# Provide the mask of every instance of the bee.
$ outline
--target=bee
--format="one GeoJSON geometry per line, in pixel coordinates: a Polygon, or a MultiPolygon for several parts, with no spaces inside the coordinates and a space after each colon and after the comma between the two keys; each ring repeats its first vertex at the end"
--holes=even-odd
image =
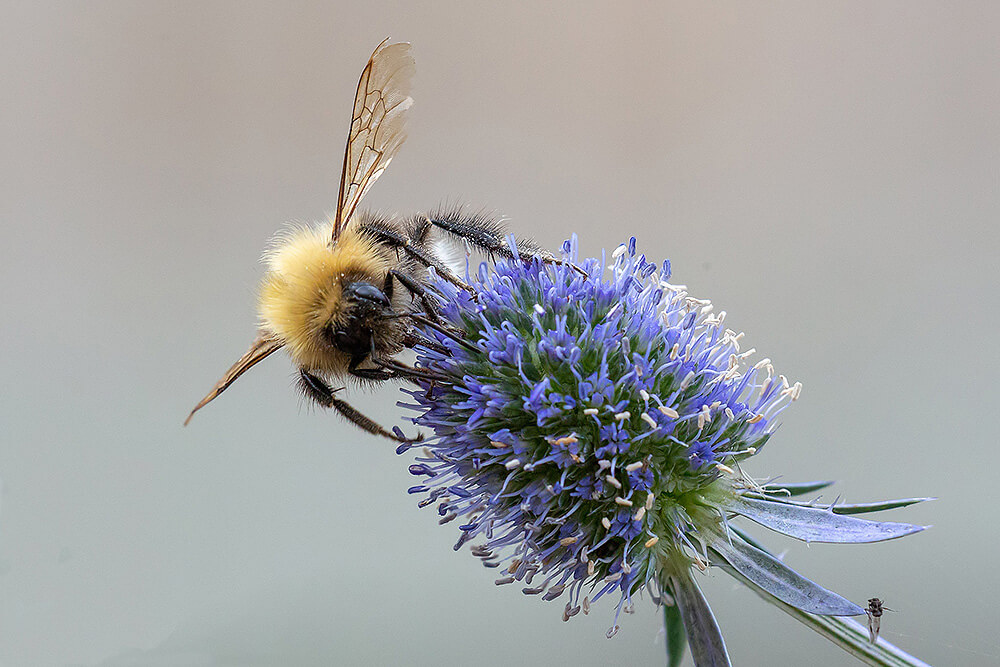
{"type": "Polygon", "coordinates": [[[871,643],[876,643],[879,637],[881,618],[884,611],[894,611],[884,606],[881,599],[876,597],[868,600],[868,605],[865,611],[868,618],[868,623],[869,635],[871,643]]]}
{"type": "MultiPolygon", "coordinates": [[[[386,39],[375,49],[361,75],[354,102],[335,214],[325,223],[280,234],[262,257],[267,267],[258,293],[259,332],[246,353],[230,367],[209,393],[192,409],[184,424],[252,367],[283,348],[298,369],[298,386],[309,401],[334,410],[364,431],[400,442],[414,442],[395,428],[391,433],[337,395],[346,387],[332,388],[331,383],[375,384],[392,379],[413,379],[425,373],[394,358],[401,351],[417,344],[436,345],[415,330],[416,323],[439,328],[434,308],[426,293],[430,266],[441,277],[475,294],[458,276],[459,267],[449,260],[451,247],[464,240],[466,251],[473,248],[491,256],[514,257],[501,223],[485,215],[467,215],[457,210],[401,219],[357,210],[360,201],[386,168],[406,138],[405,121],[413,101],[409,94],[414,65],[409,43],[388,44],[386,39]]],[[[553,263],[555,257],[524,238],[517,240],[516,250],[519,257],[553,263]]]]}

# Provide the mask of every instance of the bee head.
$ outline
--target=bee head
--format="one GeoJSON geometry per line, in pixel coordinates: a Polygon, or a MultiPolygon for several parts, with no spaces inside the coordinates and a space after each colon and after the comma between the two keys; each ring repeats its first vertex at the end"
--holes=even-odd
{"type": "Polygon", "coordinates": [[[370,282],[362,278],[356,279],[344,279],[341,285],[340,296],[340,307],[332,315],[324,330],[324,336],[329,344],[336,349],[353,357],[365,356],[371,349],[373,331],[379,321],[392,312],[391,300],[383,291],[370,282]]]}
{"type": "Polygon", "coordinates": [[[345,281],[342,287],[342,296],[347,306],[345,310],[350,313],[350,318],[362,317],[379,316],[391,310],[391,302],[384,292],[365,279],[345,281]]]}

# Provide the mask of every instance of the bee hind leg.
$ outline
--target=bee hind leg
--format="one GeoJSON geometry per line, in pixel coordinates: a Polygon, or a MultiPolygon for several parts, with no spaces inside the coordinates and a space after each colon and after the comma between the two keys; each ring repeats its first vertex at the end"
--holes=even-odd
{"type": "Polygon", "coordinates": [[[423,440],[422,435],[418,433],[417,438],[407,438],[398,433],[390,432],[343,400],[336,397],[337,390],[331,389],[329,385],[317,376],[304,369],[300,369],[299,386],[307,397],[324,407],[334,409],[343,417],[359,428],[371,434],[386,438],[398,443],[411,444],[423,440]]]}
{"type": "MultiPolygon", "coordinates": [[[[482,214],[466,215],[457,211],[427,215],[426,222],[454,236],[464,239],[472,246],[491,256],[499,256],[509,260],[515,257],[508,241],[508,234],[501,223],[492,217],[482,214]]],[[[522,237],[516,239],[517,255],[524,259],[535,259],[547,264],[560,264],[564,262],[531,240],[522,237]]],[[[586,274],[581,268],[569,264],[576,272],[586,274]]]]}
{"type": "Polygon", "coordinates": [[[433,267],[438,274],[459,288],[473,294],[477,293],[472,287],[458,277],[442,262],[409,238],[395,231],[374,225],[368,225],[363,228],[366,233],[390,247],[403,252],[424,266],[433,267]]]}

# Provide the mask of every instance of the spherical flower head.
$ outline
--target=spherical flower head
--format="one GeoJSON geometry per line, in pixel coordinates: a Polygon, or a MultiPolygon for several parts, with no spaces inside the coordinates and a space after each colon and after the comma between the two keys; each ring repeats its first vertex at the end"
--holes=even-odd
{"type": "Polygon", "coordinates": [[[721,634],[691,572],[716,564],[769,600],[808,615],[842,616],[863,615],[865,609],[799,575],[730,521],[738,515],[802,541],[861,543],[897,538],[922,530],[922,526],[862,520],[849,515],[905,506],[926,499],[822,507],[789,499],[830,483],[760,485],[743,473],[739,463],[760,451],[776,427],[776,418],[802,388],[775,374],[769,360],[748,361],[754,350],[741,350],[742,334],[724,327],[725,314],[669,282],[669,262],[658,265],[637,254],[634,237],[605,260],[578,261],[576,239],[564,243],[564,263],[520,259],[512,239],[510,259],[482,266],[466,291],[445,280],[432,281],[428,317],[414,316],[425,339],[417,347],[416,389],[407,390],[415,423],[432,430],[409,471],[423,480],[409,491],[422,497],[420,506],[436,506],[442,524],[458,520],[460,535],[455,550],[468,543],[486,567],[499,569],[498,585],[520,582],[524,594],[565,600],[564,621],[607,595],[616,599],[614,635],[620,612],[631,610],[633,597],[644,589],[667,608],[667,623],[682,623],[697,664],[729,664],[721,634]]]}
{"type": "Polygon", "coordinates": [[[551,265],[517,259],[481,267],[470,294],[441,279],[436,282],[440,319],[458,335],[427,328],[437,345],[418,348],[418,365],[442,380],[427,380],[412,392],[417,423],[434,431],[411,470],[427,480],[410,492],[425,495],[424,504],[436,504],[443,522],[463,516],[459,545],[478,539],[477,553],[487,565],[505,568],[497,583],[523,581],[525,593],[552,599],[568,594],[567,617],[607,594],[617,595],[619,612],[667,561],[704,565],[701,531],[716,530],[723,517],[719,502],[733,493],[732,465],[760,450],[775,427],[775,417],[800,389],[775,375],[767,359],[748,368],[738,333],[723,327],[725,313],[714,313],[710,302],[690,297],[682,286],[668,284],[669,263],[659,266],[636,254],[634,239],[614,251],[610,265],[592,258],[577,267],[576,239],[563,245],[567,263],[551,265]]]}

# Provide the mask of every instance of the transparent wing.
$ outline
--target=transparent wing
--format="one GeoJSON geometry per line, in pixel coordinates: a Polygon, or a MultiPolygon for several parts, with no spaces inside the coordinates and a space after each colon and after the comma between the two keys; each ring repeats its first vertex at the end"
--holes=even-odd
{"type": "Polygon", "coordinates": [[[184,423],[185,426],[190,422],[195,413],[217,397],[238,379],[245,372],[283,346],[282,342],[272,335],[262,332],[253,342],[247,352],[235,363],[217,383],[214,387],[191,411],[184,423]]]}
{"type": "Polygon", "coordinates": [[[361,75],[355,100],[351,127],[347,143],[333,234],[334,242],[351,218],[360,200],[385,169],[406,138],[404,127],[407,112],[413,101],[409,94],[411,82],[415,69],[408,42],[388,45],[383,41],[372,55],[361,75]]]}

